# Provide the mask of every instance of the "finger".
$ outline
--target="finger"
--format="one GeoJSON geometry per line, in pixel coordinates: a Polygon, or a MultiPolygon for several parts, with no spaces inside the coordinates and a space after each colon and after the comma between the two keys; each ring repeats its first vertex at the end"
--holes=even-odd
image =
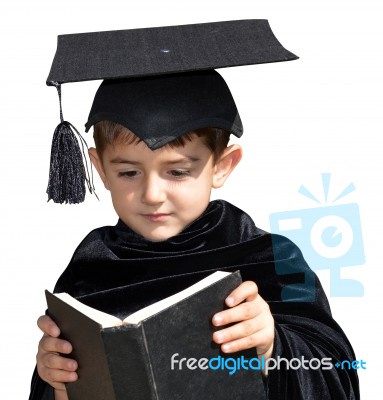
{"type": "Polygon", "coordinates": [[[244,337],[252,335],[259,332],[264,332],[264,338],[266,341],[274,338],[274,321],[273,316],[269,313],[261,312],[257,317],[242,321],[241,321],[226,328],[218,331],[213,334],[213,338],[216,343],[223,343],[227,342],[244,337]]]}
{"type": "Polygon", "coordinates": [[[244,301],[251,301],[255,299],[258,294],[258,288],[254,281],[245,281],[239,286],[234,290],[232,291],[225,301],[228,307],[232,307],[237,305],[244,301]]]}
{"type": "Polygon", "coordinates": [[[274,342],[272,342],[267,346],[262,346],[258,344],[262,342],[262,339],[257,339],[257,335],[248,337],[242,338],[232,342],[226,343],[221,346],[221,351],[225,353],[234,353],[250,349],[255,349],[258,357],[263,357],[266,359],[270,358],[272,354],[274,346],[274,342]]]}
{"type": "Polygon", "coordinates": [[[60,334],[60,330],[56,324],[49,316],[45,315],[38,317],[37,324],[39,328],[39,329],[43,331],[43,333],[53,337],[58,337],[60,334]]]}
{"type": "Polygon", "coordinates": [[[53,337],[47,336],[43,336],[39,343],[39,351],[46,352],[53,352],[65,354],[69,354],[73,351],[71,343],[65,340],[53,337]]]}
{"type": "MultiPolygon", "coordinates": [[[[221,350],[225,353],[234,353],[234,352],[246,350],[252,348],[256,348],[257,346],[262,340],[262,339],[258,337],[262,335],[257,333],[246,337],[235,340],[231,342],[225,343],[221,346],[221,350]]],[[[257,348],[257,352],[258,354],[258,350],[257,348]]]]}
{"type": "Polygon", "coordinates": [[[218,331],[213,334],[213,339],[217,344],[221,344],[231,342],[237,339],[247,337],[252,335],[262,328],[258,326],[256,319],[249,319],[251,320],[244,321],[236,324],[228,328],[218,331]]]}
{"type": "Polygon", "coordinates": [[[57,393],[65,392],[66,394],[66,388],[64,383],[58,382],[51,382],[50,384],[55,390],[55,399],[59,398],[60,394],[57,393]]]}
{"type": "Polygon", "coordinates": [[[42,365],[46,368],[63,370],[66,371],[71,372],[76,371],[78,366],[76,361],[72,359],[64,357],[61,356],[55,353],[46,353],[46,354],[40,357],[39,360],[42,365]]]}
{"type": "Polygon", "coordinates": [[[55,369],[45,368],[38,371],[41,378],[55,388],[63,390],[65,387],[63,383],[76,381],[78,378],[77,372],[71,372],[55,369]]]}
{"type": "Polygon", "coordinates": [[[256,317],[264,312],[269,312],[269,308],[266,302],[260,297],[258,297],[257,300],[243,303],[237,306],[218,313],[214,315],[212,321],[215,326],[223,326],[234,322],[238,322],[251,319],[256,317]]]}

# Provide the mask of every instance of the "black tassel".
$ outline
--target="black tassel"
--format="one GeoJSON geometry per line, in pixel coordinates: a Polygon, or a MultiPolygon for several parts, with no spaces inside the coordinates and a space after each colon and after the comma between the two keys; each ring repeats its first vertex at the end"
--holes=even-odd
{"type": "Polygon", "coordinates": [[[72,124],[63,120],[61,101],[61,88],[59,84],[54,84],[58,91],[60,103],[60,114],[61,122],[56,128],[53,136],[51,152],[49,178],[47,190],[48,197],[48,201],[52,199],[56,203],[64,203],[75,204],[83,202],[85,198],[86,190],[86,182],[90,193],[95,193],[94,190],[92,170],[90,165],[91,174],[89,174],[84,145],[87,149],[87,145],[84,139],[72,124]],[[82,149],[81,150],[75,134],[73,131],[75,131],[80,141],[82,149]]]}

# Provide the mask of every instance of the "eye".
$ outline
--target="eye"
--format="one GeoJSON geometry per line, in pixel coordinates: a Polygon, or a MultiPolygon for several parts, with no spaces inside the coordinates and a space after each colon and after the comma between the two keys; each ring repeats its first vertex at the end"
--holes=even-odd
{"type": "Polygon", "coordinates": [[[141,174],[140,173],[138,170],[130,170],[128,171],[124,171],[118,172],[118,177],[121,177],[134,178],[141,174]]]}
{"type": "Polygon", "coordinates": [[[170,170],[169,173],[172,177],[177,178],[182,178],[190,175],[190,171],[189,170],[179,169],[173,169],[175,170],[170,170]]]}

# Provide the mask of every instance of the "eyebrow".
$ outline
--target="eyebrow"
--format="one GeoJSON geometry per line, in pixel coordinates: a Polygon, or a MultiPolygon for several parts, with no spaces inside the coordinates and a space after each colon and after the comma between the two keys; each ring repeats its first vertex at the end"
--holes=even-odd
{"type": "MultiPolygon", "coordinates": [[[[171,161],[166,161],[164,164],[172,165],[176,164],[180,164],[190,162],[195,162],[200,161],[200,158],[196,157],[189,156],[185,156],[171,161]]],[[[137,165],[141,164],[140,162],[132,160],[125,159],[120,157],[117,157],[109,161],[112,164],[126,164],[137,165]]]]}
{"type": "Polygon", "coordinates": [[[190,162],[195,162],[200,161],[200,158],[196,157],[188,156],[184,156],[186,157],[181,157],[181,158],[166,162],[165,164],[169,164],[171,165],[181,163],[179,164],[190,162]]]}
{"type": "Polygon", "coordinates": [[[117,157],[109,161],[112,164],[128,164],[137,165],[140,163],[132,160],[124,159],[120,157],[117,157]]]}

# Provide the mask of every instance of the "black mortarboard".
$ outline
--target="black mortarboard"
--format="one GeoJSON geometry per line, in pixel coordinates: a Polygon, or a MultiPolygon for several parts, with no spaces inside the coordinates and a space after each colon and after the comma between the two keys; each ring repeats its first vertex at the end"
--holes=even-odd
{"type": "MultiPolygon", "coordinates": [[[[104,79],[96,94],[86,127],[87,132],[92,125],[102,120],[108,120],[119,123],[133,132],[153,150],[192,130],[209,127],[223,129],[240,137],[243,130],[240,118],[230,91],[222,77],[214,70],[218,68],[293,60],[299,58],[281,46],[272,32],[267,20],[241,20],[165,27],[75,34],[59,36],[56,54],[47,81],[48,85],[56,86],[60,99],[61,124],[56,128],[52,146],[50,180],[48,186],[48,197],[56,202],[77,203],[83,201],[85,194],[85,181],[88,180],[88,187],[92,191],[91,183],[86,177],[84,165],[77,166],[82,157],[72,130],[72,125],[63,119],[61,108],[61,87],[62,83],[104,79]],[[75,169],[79,171],[76,176],[75,169]]],[[[76,131],[82,143],[82,136],[76,131]]]]}

